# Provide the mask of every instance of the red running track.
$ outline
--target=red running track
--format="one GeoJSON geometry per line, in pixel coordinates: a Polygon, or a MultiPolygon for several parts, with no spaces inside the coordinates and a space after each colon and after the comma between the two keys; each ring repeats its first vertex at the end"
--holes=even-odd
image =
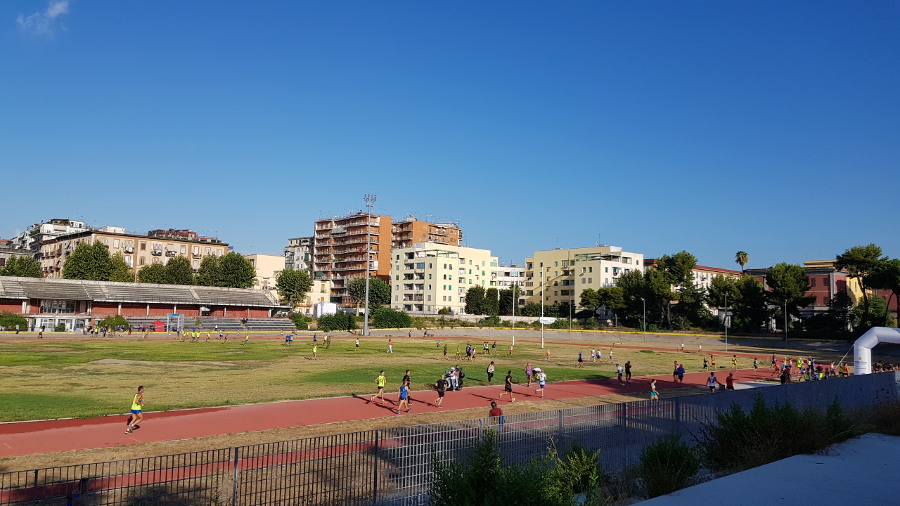
{"type": "MultiPolygon", "coordinates": [[[[123,446],[162,441],[171,441],[218,435],[287,428],[328,423],[402,416],[395,412],[396,391],[385,395],[389,401],[384,405],[369,402],[370,392],[363,396],[328,398],[152,413],[146,413],[141,429],[131,434],[124,434],[126,414],[86,419],[69,419],[6,423],[0,424],[0,458],[77,450],[123,446]]],[[[502,383],[495,386],[467,387],[460,391],[446,393],[442,410],[434,406],[437,393],[430,391],[411,392],[413,413],[429,413],[459,409],[484,407],[486,417],[490,401],[496,400],[503,389],[502,383]]],[[[636,377],[630,384],[620,387],[615,379],[583,380],[548,383],[544,398],[552,400],[613,394],[649,392],[649,377],[636,377]]],[[[687,373],[683,384],[674,383],[671,376],[656,376],[658,390],[704,387],[708,373],[687,373]]],[[[739,383],[773,378],[771,369],[745,369],[735,371],[735,381],[739,383]]],[[[515,384],[513,391],[517,401],[541,401],[540,396],[523,384],[515,384]]],[[[721,370],[716,375],[722,382],[729,371],[721,370]]],[[[505,396],[500,404],[509,404],[509,396],[505,396]]]]}

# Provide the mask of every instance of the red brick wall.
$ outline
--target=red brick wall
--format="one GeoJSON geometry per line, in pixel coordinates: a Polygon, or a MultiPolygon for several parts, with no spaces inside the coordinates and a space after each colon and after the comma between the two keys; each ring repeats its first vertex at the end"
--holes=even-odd
{"type": "Polygon", "coordinates": [[[0,300],[0,313],[6,313],[21,314],[22,308],[22,300],[0,300]]]}

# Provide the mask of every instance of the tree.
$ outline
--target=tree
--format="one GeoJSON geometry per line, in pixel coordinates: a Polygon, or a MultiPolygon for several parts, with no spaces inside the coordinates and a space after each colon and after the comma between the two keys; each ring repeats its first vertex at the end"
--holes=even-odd
{"type": "Polygon", "coordinates": [[[0,268],[0,276],[34,277],[38,278],[43,276],[42,268],[39,261],[29,256],[20,256],[16,255],[9,258],[4,268],[0,268]]]}
{"type": "Polygon", "coordinates": [[[135,282],[135,275],[133,269],[126,264],[124,256],[121,252],[117,252],[110,258],[111,267],[109,281],[120,282],[135,282]]]}
{"type": "Polygon", "coordinates": [[[839,270],[846,270],[849,277],[856,279],[858,282],[863,295],[863,316],[862,321],[869,321],[869,304],[865,277],[870,274],[883,259],[881,258],[882,252],[881,248],[871,243],[865,246],[855,246],[847,250],[842,254],[837,256],[835,264],[835,268],[839,270]]]}
{"type": "Polygon", "coordinates": [[[141,268],[138,272],[138,281],[141,283],[166,284],[170,284],[167,268],[161,264],[149,264],[141,268]]]}
{"type": "MultiPolygon", "coordinates": [[[[620,276],[616,286],[622,289],[623,293],[623,301],[625,306],[619,317],[632,327],[639,327],[643,323],[645,303],[650,297],[644,273],[639,270],[633,270],[620,276]]],[[[652,316],[653,308],[652,303],[649,308],[652,316]]]]}
{"type": "MultiPolygon", "coordinates": [[[[369,278],[369,308],[376,308],[389,305],[391,301],[391,289],[390,285],[381,279],[376,277],[369,278]]],[[[349,296],[354,300],[358,307],[365,305],[366,289],[365,290],[366,279],[363,277],[351,280],[347,285],[347,291],[349,296]]]]}
{"type": "Polygon", "coordinates": [[[342,330],[347,331],[357,329],[357,325],[356,320],[352,314],[342,311],[340,311],[332,315],[324,315],[318,318],[317,326],[318,330],[326,332],[337,331],[342,330]]]}
{"type": "MultiPolygon", "coordinates": [[[[499,295],[499,315],[513,315],[513,307],[514,301],[518,301],[521,296],[521,290],[516,283],[509,290],[500,290],[499,295]]],[[[515,312],[516,315],[522,315],[521,311],[517,304],[515,312]]]]}
{"type": "Polygon", "coordinates": [[[99,241],[91,244],[85,242],[79,243],[75,249],[65,262],[62,272],[64,278],[69,279],[89,280],[108,281],[112,270],[112,265],[108,247],[99,241]]]}
{"type": "Polygon", "coordinates": [[[0,313],[0,327],[9,328],[13,328],[17,325],[19,326],[20,330],[27,331],[28,327],[28,320],[24,317],[18,314],[10,313],[0,313]]]}
{"type": "Polygon", "coordinates": [[[744,266],[749,262],[749,254],[744,251],[737,251],[735,258],[735,262],[740,265],[742,274],[743,274],[744,270],[744,266]]]}
{"type": "Polygon", "coordinates": [[[624,289],[618,285],[614,287],[606,287],[595,290],[590,288],[583,290],[580,296],[579,305],[590,310],[593,316],[596,317],[600,308],[604,308],[609,312],[617,313],[620,310],[626,307],[624,296],[624,289]]]}
{"type": "Polygon", "coordinates": [[[485,302],[486,292],[484,288],[478,284],[468,289],[465,296],[465,311],[467,314],[480,315],[486,314],[485,309],[485,302]]]}
{"type": "Polygon", "coordinates": [[[219,262],[220,278],[218,286],[236,288],[249,288],[253,286],[253,281],[256,276],[256,272],[251,262],[245,257],[235,252],[230,252],[223,256],[219,262]]]}
{"type": "Polygon", "coordinates": [[[484,311],[483,314],[495,316],[499,314],[499,291],[495,288],[488,288],[485,293],[484,305],[483,307],[484,311]]]}
{"type": "Polygon", "coordinates": [[[313,284],[312,280],[308,272],[302,270],[286,269],[280,272],[276,280],[276,288],[282,303],[288,305],[292,308],[303,302],[311,289],[313,284]]]}
{"type": "Polygon", "coordinates": [[[745,331],[758,331],[765,323],[768,315],[767,306],[767,294],[763,285],[749,275],[744,275],[736,284],[738,293],[734,303],[729,301],[729,306],[733,314],[731,319],[732,325],[736,330],[745,331]]]}
{"type": "Polygon", "coordinates": [[[189,259],[183,255],[179,255],[170,259],[165,266],[167,274],[168,283],[176,285],[191,285],[195,284],[195,275],[189,259]]]}
{"type": "Polygon", "coordinates": [[[379,328],[407,328],[412,326],[412,318],[406,312],[398,311],[383,307],[373,309],[372,314],[374,327],[379,328]]]}
{"type": "Polygon", "coordinates": [[[197,284],[203,286],[222,286],[223,281],[221,273],[220,264],[221,257],[213,255],[207,255],[202,260],[197,275],[197,284]]]}
{"type": "Polygon", "coordinates": [[[890,307],[892,299],[900,300],[900,259],[882,259],[865,278],[866,285],[874,289],[881,289],[891,291],[891,295],[887,302],[887,306],[890,307]]]}
{"type": "Polygon", "coordinates": [[[650,293],[654,300],[664,311],[666,327],[672,328],[672,302],[677,300],[695,302],[698,295],[693,288],[693,270],[697,264],[696,257],[684,250],[671,256],[665,254],[656,261],[656,269],[651,270],[648,274],[650,293]],[[662,273],[662,277],[656,275],[655,272],[662,273]]]}
{"type": "Polygon", "coordinates": [[[816,297],[804,295],[809,289],[809,280],[802,266],[785,263],[781,263],[774,266],[766,275],[766,282],[771,290],[768,294],[768,300],[778,308],[785,308],[790,315],[799,318],[799,309],[808,306],[816,297]]]}

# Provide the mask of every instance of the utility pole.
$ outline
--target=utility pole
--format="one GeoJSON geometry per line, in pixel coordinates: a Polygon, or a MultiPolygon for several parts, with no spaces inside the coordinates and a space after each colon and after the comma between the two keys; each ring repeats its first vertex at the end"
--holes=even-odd
{"type": "Polygon", "coordinates": [[[366,225],[366,233],[367,239],[365,251],[365,310],[363,336],[369,336],[369,305],[370,283],[370,232],[371,210],[378,196],[374,194],[365,194],[364,199],[367,210],[366,225]]]}

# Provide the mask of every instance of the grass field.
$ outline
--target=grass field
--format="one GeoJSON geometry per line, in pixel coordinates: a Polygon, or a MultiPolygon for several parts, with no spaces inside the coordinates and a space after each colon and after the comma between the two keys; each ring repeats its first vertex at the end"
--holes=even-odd
{"type": "MultiPolygon", "coordinates": [[[[390,392],[397,388],[406,368],[412,370],[413,390],[427,389],[450,365],[460,364],[466,373],[466,385],[487,385],[485,368],[490,360],[496,361],[494,383],[501,385],[507,370],[512,369],[516,381],[524,380],[523,370],[527,360],[546,368],[549,381],[613,377],[615,364],[605,360],[592,364],[589,359],[591,343],[554,344],[550,362],[545,361],[545,352],[537,343],[518,341],[513,358],[505,356],[508,342],[497,342],[498,356],[479,355],[474,362],[456,359],[456,344],[464,350],[467,341],[449,338],[437,348],[435,339],[411,338],[394,339],[394,354],[386,354],[387,338],[363,339],[360,351],[354,351],[354,337],[335,338],[329,350],[318,342],[318,360],[310,360],[313,344],[308,338],[286,347],[278,336],[254,337],[248,345],[233,340],[223,343],[215,340],[192,343],[163,338],[142,341],[136,337],[126,340],[20,340],[0,341],[0,422],[70,417],[88,417],[127,412],[136,386],[145,385],[145,410],[154,411],[370,393],[374,391],[374,379],[382,368],[386,373],[390,392]],[[576,368],[577,351],[585,353],[585,368],[576,368]],[[448,343],[448,360],[442,360],[444,343],[448,343]]],[[[615,349],[615,362],[632,361],[634,375],[669,374],[674,359],[684,360],[687,371],[700,370],[702,357],[669,351],[615,349]]],[[[751,359],[740,359],[739,366],[749,368],[751,359]]],[[[609,343],[601,349],[605,358],[609,354],[609,343]]],[[[471,342],[480,349],[483,341],[471,342]]],[[[726,365],[724,355],[719,365],[726,365]]]]}

